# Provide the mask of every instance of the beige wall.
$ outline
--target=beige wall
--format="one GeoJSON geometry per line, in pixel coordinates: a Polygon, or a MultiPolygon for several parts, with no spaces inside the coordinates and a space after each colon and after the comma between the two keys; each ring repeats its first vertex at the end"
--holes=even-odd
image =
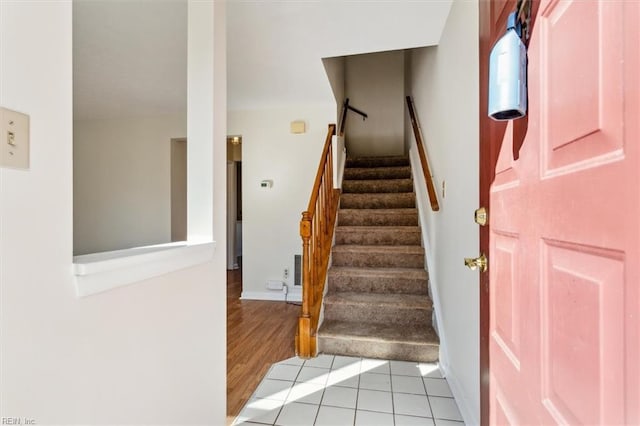
{"type": "Polygon", "coordinates": [[[349,112],[346,127],[346,143],[348,155],[355,156],[403,155],[404,149],[404,51],[393,51],[380,53],[351,56],[346,58],[345,67],[345,97],[349,98],[351,105],[367,113],[369,118],[364,122],[362,117],[353,112],[349,112]]]}
{"type": "Polygon", "coordinates": [[[271,292],[265,288],[266,280],[281,280],[293,287],[294,255],[302,252],[302,245],[299,233],[299,223],[302,211],[306,211],[327,131],[327,126],[335,119],[335,104],[330,102],[325,106],[313,106],[301,105],[297,107],[264,110],[230,111],[228,117],[228,134],[241,134],[243,138],[242,146],[243,248],[243,297],[253,299],[283,298],[282,292],[271,292]],[[306,134],[291,134],[289,124],[295,120],[304,120],[306,124],[306,134]],[[273,187],[269,189],[260,188],[261,180],[273,180],[273,187]],[[283,276],[284,268],[289,268],[289,278],[285,280],[283,276]]]}
{"type": "Polygon", "coordinates": [[[74,120],[74,251],[76,255],[170,242],[171,238],[171,139],[185,137],[187,132],[186,114],[155,117],[128,117],[99,120],[74,120]]]}
{"type": "Polygon", "coordinates": [[[334,57],[332,58],[327,58],[323,59],[324,66],[336,103],[336,122],[337,126],[340,122],[342,108],[345,97],[345,69],[346,57],[334,57]]]}
{"type": "MultiPolygon", "coordinates": [[[[478,60],[478,3],[461,0],[455,0],[453,5],[439,46],[411,51],[411,82],[409,88],[414,97],[417,112],[424,136],[441,207],[440,212],[432,212],[427,197],[424,179],[416,179],[416,190],[420,206],[421,222],[424,232],[430,280],[438,313],[438,326],[441,338],[441,362],[467,424],[479,424],[480,405],[479,396],[479,292],[478,273],[466,269],[463,264],[463,257],[474,257],[478,255],[478,228],[473,219],[474,210],[478,207],[478,141],[479,137],[478,108],[479,101],[478,60]],[[442,182],[446,182],[446,196],[442,196],[442,182]]],[[[412,137],[412,161],[415,170],[419,165],[412,137]]]]}
{"type": "MultiPolygon", "coordinates": [[[[0,105],[31,114],[31,168],[27,171],[0,169],[0,309],[2,313],[0,324],[0,417],[27,417],[39,424],[194,424],[225,425],[226,374],[225,261],[225,181],[224,152],[225,116],[218,106],[226,104],[224,84],[224,15],[223,2],[189,2],[193,13],[202,18],[191,42],[216,36],[216,54],[219,60],[213,61],[214,47],[198,50],[212,87],[216,79],[215,103],[207,114],[211,129],[216,122],[215,146],[211,136],[203,142],[210,147],[215,162],[206,179],[217,182],[212,192],[213,230],[218,246],[212,262],[81,299],[75,297],[72,273],[73,230],[72,131],[72,2],[2,2],[0,6],[0,105]]],[[[200,88],[200,93],[214,93],[200,88]]]]}
{"type": "Polygon", "coordinates": [[[170,213],[171,221],[171,241],[183,241],[187,240],[187,189],[188,184],[187,179],[188,172],[187,155],[187,139],[171,139],[170,170],[170,195],[171,209],[170,213]]]}

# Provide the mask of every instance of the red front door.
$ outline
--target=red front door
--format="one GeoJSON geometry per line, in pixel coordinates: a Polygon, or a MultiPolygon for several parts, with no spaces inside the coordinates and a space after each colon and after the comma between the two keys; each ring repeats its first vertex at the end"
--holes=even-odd
{"type": "MultiPolygon", "coordinates": [[[[542,0],[539,5],[528,52],[529,64],[529,109],[527,134],[522,140],[512,126],[485,124],[491,131],[481,133],[494,148],[481,167],[492,167],[489,194],[490,227],[488,232],[489,266],[489,319],[487,339],[489,351],[489,423],[503,425],[607,425],[640,424],[640,74],[640,2],[636,0],[542,0]]],[[[492,2],[492,23],[503,32],[505,11],[512,3],[492,2]]]]}

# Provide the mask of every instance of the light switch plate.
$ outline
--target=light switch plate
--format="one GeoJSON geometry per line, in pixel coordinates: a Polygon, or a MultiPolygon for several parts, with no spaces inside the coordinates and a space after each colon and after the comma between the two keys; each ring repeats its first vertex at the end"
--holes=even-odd
{"type": "Polygon", "coordinates": [[[0,167],[7,167],[21,169],[29,169],[30,157],[30,133],[29,116],[25,114],[0,107],[0,167]]]}

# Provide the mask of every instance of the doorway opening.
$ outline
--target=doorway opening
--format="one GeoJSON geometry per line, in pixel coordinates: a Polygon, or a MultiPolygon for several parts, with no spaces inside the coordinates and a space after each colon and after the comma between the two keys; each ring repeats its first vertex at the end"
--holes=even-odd
{"type": "Polygon", "coordinates": [[[242,135],[233,135],[227,137],[227,270],[234,270],[242,268],[242,135]]]}

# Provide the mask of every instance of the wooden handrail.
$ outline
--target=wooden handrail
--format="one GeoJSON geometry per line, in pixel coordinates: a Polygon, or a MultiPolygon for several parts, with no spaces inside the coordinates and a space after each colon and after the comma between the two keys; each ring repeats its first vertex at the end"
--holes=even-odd
{"type": "Polygon", "coordinates": [[[346,98],[343,104],[339,126],[338,135],[342,137],[345,135],[345,128],[347,115],[348,111],[352,111],[358,114],[363,117],[363,120],[366,120],[368,118],[368,114],[361,110],[350,105],[349,98],[346,98]]]}
{"type": "Polygon", "coordinates": [[[426,184],[432,210],[437,212],[439,209],[439,205],[436,192],[433,181],[432,175],[430,170],[421,132],[417,119],[413,102],[411,96],[407,96],[406,100],[411,122],[415,138],[426,184]]]}
{"type": "Polygon", "coordinates": [[[340,121],[339,124],[339,129],[338,134],[340,137],[344,137],[345,133],[346,117],[347,119],[348,107],[349,99],[347,98],[343,104],[340,121]]]}
{"type": "Polygon", "coordinates": [[[302,308],[295,340],[296,354],[301,357],[306,358],[315,356],[317,351],[317,341],[316,337],[330,254],[337,211],[340,189],[334,189],[333,180],[333,164],[332,141],[333,137],[336,133],[336,124],[330,124],[313,187],[307,211],[303,212],[300,224],[300,233],[302,240],[302,308]]]}

